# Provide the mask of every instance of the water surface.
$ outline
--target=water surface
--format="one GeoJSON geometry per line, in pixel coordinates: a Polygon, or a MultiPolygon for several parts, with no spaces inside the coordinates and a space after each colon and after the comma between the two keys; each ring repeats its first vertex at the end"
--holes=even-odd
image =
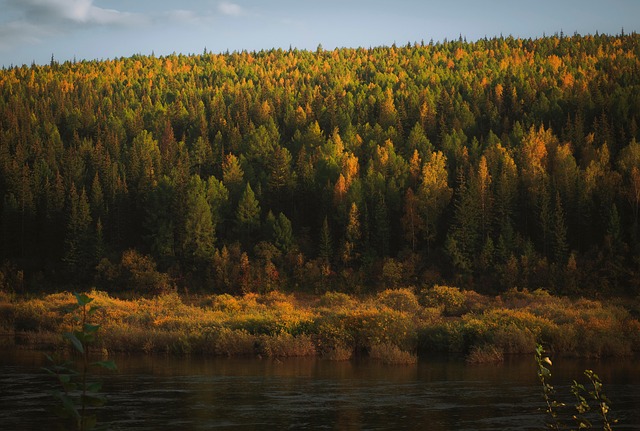
{"type": "MultiPolygon", "coordinates": [[[[413,366],[386,366],[374,361],[334,362],[313,358],[278,360],[238,359],[193,357],[189,358],[130,356],[115,358],[120,370],[101,376],[110,403],[99,412],[99,420],[114,429],[130,430],[261,430],[284,429],[390,430],[531,430],[544,428],[545,416],[534,361],[529,357],[513,358],[500,365],[467,366],[462,360],[438,359],[423,361],[413,366]]],[[[44,407],[52,402],[47,390],[53,387],[52,379],[42,372],[43,354],[39,352],[10,351],[1,353],[0,365],[0,428],[10,430],[49,429],[53,419],[44,407]]],[[[553,366],[554,380],[559,393],[568,395],[572,379],[584,380],[580,374],[586,368],[594,368],[605,383],[605,389],[622,424],[615,429],[640,429],[640,366],[635,360],[582,361],[559,359],[553,366]]]]}

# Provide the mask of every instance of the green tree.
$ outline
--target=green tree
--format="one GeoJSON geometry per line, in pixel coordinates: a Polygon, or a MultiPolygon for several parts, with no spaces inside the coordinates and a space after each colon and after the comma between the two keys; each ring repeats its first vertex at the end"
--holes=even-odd
{"type": "Polygon", "coordinates": [[[332,237],[330,229],[328,222],[328,219],[325,215],[322,225],[319,238],[318,245],[318,257],[326,262],[330,262],[333,256],[333,252],[332,237]]]}
{"type": "Polygon", "coordinates": [[[294,238],[292,226],[290,221],[283,213],[279,213],[277,217],[273,226],[273,243],[281,252],[286,254],[290,249],[294,242],[294,238]]]}
{"type": "Polygon", "coordinates": [[[291,163],[292,159],[290,152],[285,148],[281,146],[277,146],[274,150],[268,162],[268,168],[267,189],[272,207],[277,208],[281,208],[293,187],[293,176],[291,163]]]}
{"type": "Polygon", "coordinates": [[[215,239],[215,229],[212,217],[211,208],[207,200],[206,185],[197,174],[192,176],[187,189],[186,200],[185,227],[185,235],[182,246],[184,256],[187,260],[197,262],[206,262],[213,256],[215,239]]]}
{"type": "Polygon", "coordinates": [[[89,205],[85,189],[83,188],[79,196],[74,185],[72,185],[69,194],[67,226],[63,259],[69,276],[84,279],[88,274],[93,254],[93,248],[91,247],[92,235],[91,229],[92,219],[90,212],[89,205]]]}
{"type": "Polygon", "coordinates": [[[149,248],[160,263],[168,265],[176,254],[176,246],[175,242],[176,230],[176,223],[174,215],[176,198],[174,185],[168,177],[164,176],[160,180],[157,185],[149,195],[146,208],[146,215],[144,224],[146,232],[145,238],[149,248]]]}
{"type": "Polygon", "coordinates": [[[473,264],[480,245],[481,231],[480,202],[477,197],[475,191],[468,185],[467,178],[459,168],[453,219],[448,235],[447,244],[447,251],[452,262],[457,270],[464,272],[470,272],[473,268],[473,264]]]}
{"type": "Polygon", "coordinates": [[[260,227],[260,206],[251,187],[250,183],[247,183],[246,187],[239,201],[236,211],[236,227],[239,233],[243,238],[245,244],[248,244],[253,235],[260,227]]]}
{"type": "Polygon", "coordinates": [[[552,232],[552,254],[555,262],[562,267],[565,265],[569,256],[569,247],[567,241],[567,230],[564,210],[563,207],[559,192],[556,193],[554,208],[552,232]]]}

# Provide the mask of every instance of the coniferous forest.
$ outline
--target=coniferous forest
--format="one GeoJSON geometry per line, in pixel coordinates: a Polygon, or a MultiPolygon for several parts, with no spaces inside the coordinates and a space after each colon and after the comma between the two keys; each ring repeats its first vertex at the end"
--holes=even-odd
{"type": "Polygon", "coordinates": [[[515,287],[585,295],[639,295],[640,278],[640,36],[634,35],[559,35],[537,39],[493,38],[472,42],[460,40],[387,47],[306,51],[296,49],[197,55],[143,56],[97,61],[68,62],[5,68],[0,73],[0,287],[21,292],[40,291],[64,286],[96,286],[103,290],[151,293],[174,288],[215,293],[263,292],[272,290],[368,292],[391,287],[446,283],[494,294],[515,287]]]}

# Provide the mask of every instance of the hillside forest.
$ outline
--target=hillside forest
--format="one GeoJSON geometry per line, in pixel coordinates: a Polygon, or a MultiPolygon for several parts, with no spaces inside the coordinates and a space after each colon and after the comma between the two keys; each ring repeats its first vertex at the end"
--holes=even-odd
{"type": "Polygon", "coordinates": [[[334,290],[356,293],[396,287],[446,283],[495,294],[514,287],[584,295],[639,295],[640,278],[640,131],[640,36],[634,35],[556,35],[537,39],[495,38],[468,42],[463,39],[385,47],[305,51],[294,49],[195,55],[143,56],[95,61],[78,61],[4,68],[0,74],[0,288],[26,293],[72,286],[95,286],[104,290],[155,293],[174,288],[215,293],[242,293],[278,290],[318,292],[334,290]]]}

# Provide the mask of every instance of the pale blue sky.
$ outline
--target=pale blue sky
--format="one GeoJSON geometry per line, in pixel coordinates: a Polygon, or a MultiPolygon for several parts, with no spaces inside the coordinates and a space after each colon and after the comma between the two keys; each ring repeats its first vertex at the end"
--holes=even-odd
{"type": "Polygon", "coordinates": [[[49,62],[52,54],[59,61],[89,59],[104,59],[139,54],[201,53],[205,47],[213,52],[268,49],[272,47],[314,49],[321,43],[325,49],[345,46],[364,47],[456,38],[461,34],[471,41],[485,36],[512,35],[518,37],[537,37],[562,31],[566,34],[608,33],[617,35],[623,27],[626,32],[640,31],[640,0],[440,0],[201,0],[0,0],[0,66],[49,62]]]}

